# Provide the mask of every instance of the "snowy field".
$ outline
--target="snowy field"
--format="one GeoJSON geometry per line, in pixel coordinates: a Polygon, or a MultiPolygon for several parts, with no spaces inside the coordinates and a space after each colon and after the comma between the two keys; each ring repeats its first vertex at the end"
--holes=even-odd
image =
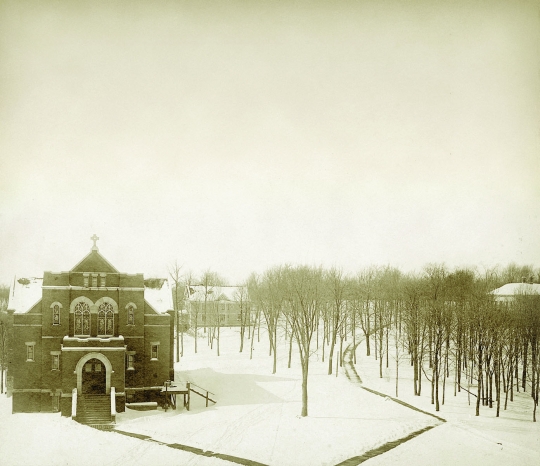
{"type": "MultiPolygon", "coordinates": [[[[445,403],[437,414],[431,402],[431,386],[425,378],[422,382],[422,396],[413,396],[412,370],[407,357],[400,361],[398,390],[399,399],[426,411],[444,418],[447,422],[378,457],[371,459],[368,464],[373,466],[378,465],[415,464],[415,466],[468,464],[499,466],[511,464],[530,465],[540,465],[540,423],[532,423],[532,415],[533,403],[529,393],[514,393],[514,402],[508,402],[508,409],[504,412],[502,403],[500,417],[496,418],[495,408],[480,406],[480,417],[475,416],[475,398],[471,396],[469,406],[468,394],[464,391],[458,392],[455,398],[452,375],[447,381],[445,403]]],[[[366,357],[366,349],[363,341],[357,349],[357,363],[355,367],[365,386],[395,397],[395,360],[390,356],[388,369],[384,366],[382,380],[379,376],[379,361],[375,361],[374,356],[366,357]]]]}
{"type": "MultiPolygon", "coordinates": [[[[184,358],[176,367],[176,379],[193,382],[215,393],[218,403],[206,408],[202,399],[192,394],[192,410],[142,411],[127,410],[117,418],[117,429],[147,436],[158,442],[175,443],[252,460],[269,465],[334,465],[429,426],[438,426],[383,454],[367,461],[371,465],[404,464],[426,465],[447,464],[536,465],[540,463],[540,427],[531,421],[532,401],[528,395],[521,395],[497,420],[493,411],[481,406],[481,417],[474,417],[474,406],[468,406],[466,392],[454,397],[452,384],[447,387],[446,402],[438,415],[447,419],[446,423],[366,391],[345,376],[343,368],[335,375],[327,376],[327,363],[322,363],[320,350],[311,357],[309,383],[309,416],[301,419],[301,375],[298,356],[294,351],[291,370],[287,368],[288,346],[284,341],[278,348],[278,366],[276,375],[271,375],[272,359],[268,354],[268,338],[261,328],[260,342],[255,338],[253,360],[249,356],[249,343],[240,354],[238,329],[222,329],[219,355],[208,347],[204,336],[199,338],[199,352],[194,354],[192,337],[185,336],[184,358]]],[[[143,465],[164,464],[187,465],[223,465],[232,463],[170,448],[151,441],[132,438],[112,432],[102,432],[76,423],[57,414],[11,414],[11,399],[0,396],[0,464],[5,465],[143,465]]],[[[358,362],[356,368],[365,386],[395,396],[394,361],[390,357],[390,366],[381,380],[378,376],[378,364],[373,357],[365,357],[365,348],[361,344],[357,350],[358,362]]],[[[429,398],[429,383],[424,384],[422,397],[411,396],[412,384],[408,378],[408,363],[404,360],[400,370],[400,399],[435,414],[429,398]]]]}

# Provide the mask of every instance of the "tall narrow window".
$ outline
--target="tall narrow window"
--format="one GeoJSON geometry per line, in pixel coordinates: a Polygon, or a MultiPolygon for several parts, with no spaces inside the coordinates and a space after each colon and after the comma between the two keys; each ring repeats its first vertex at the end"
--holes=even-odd
{"type": "Polygon", "coordinates": [[[90,336],[90,308],[88,304],[83,302],[79,302],[75,307],[74,318],[74,331],[75,335],[86,336],[90,336]]]}
{"type": "Polygon", "coordinates": [[[60,325],[60,309],[58,305],[54,305],[53,310],[53,325],[60,325]]]}
{"type": "Polygon", "coordinates": [[[34,362],[35,360],[35,342],[30,342],[32,343],[26,343],[26,349],[27,353],[26,358],[27,362],[34,362]]]}
{"type": "Polygon", "coordinates": [[[106,275],[107,274],[103,273],[101,274],[100,275],[100,286],[102,287],[106,287],[106,275]]]}
{"type": "Polygon", "coordinates": [[[129,352],[127,355],[127,370],[134,370],[134,364],[135,352],[129,352]]]}
{"type": "Polygon", "coordinates": [[[158,354],[159,344],[156,344],[154,342],[151,346],[151,359],[153,360],[157,360],[158,358],[158,354]]]}
{"type": "Polygon", "coordinates": [[[93,274],[92,277],[92,287],[97,287],[98,285],[98,276],[97,274],[93,274]]]}
{"type": "Polygon", "coordinates": [[[83,275],[84,283],[84,287],[89,287],[89,275],[88,273],[84,273],[83,275]]]}
{"type": "Polygon", "coordinates": [[[127,310],[127,325],[133,325],[135,324],[134,319],[134,310],[133,306],[130,305],[127,310]]]}
{"type": "Polygon", "coordinates": [[[57,354],[53,354],[52,357],[52,370],[55,371],[59,370],[60,368],[60,356],[57,354]]]}
{"type": "Polygon", "coordinates": [[[114,310],[112,304],[108,303],[104,303],[99,306],[98,315],[98,335],[112,336],[114,332],[114,310]]]}

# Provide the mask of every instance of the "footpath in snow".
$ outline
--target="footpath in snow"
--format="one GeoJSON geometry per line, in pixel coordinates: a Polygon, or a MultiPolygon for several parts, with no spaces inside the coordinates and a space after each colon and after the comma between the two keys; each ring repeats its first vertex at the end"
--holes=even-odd
{"type": "Polygon", "coordinates": [[[296,348],[293,353],[292,367],[288,370],[288,346],[285,341],[278,348],[278,372],[272,376],[272,358],[268,353],[268,338],[261,328],[260,342],[255,341],[252,361],[250,357],[249,344],[240,354],[238,330],[224,329],[221,334],[220,356],[207,346],[204,336],[199,338],[197,355],[193,351],[193,339],[185,338],[184,358],[177,366],[176,379],[193,382],[216,394],[218,403],[208,408],[204,408],[204,401],[192,395],[192,411],[170,411],[164,416],[141,416],[130,420],[131,413],[118,417],[119,429],[148,436],[167,444],[176,443],[248,459],[268,465],[334,465],[425,428],[439,424],[437,419],[409,409],[361,389],[349,381],[340,367],[338,376],[327,374],[328,364],[322,361],[321,352],[314,354],[311,359],[308,390],[309,400],[309,415],[305,419],[299,416],[301,408],[301,374],[296,348]]]}
{"type": "MultiPolygon", "coordinates": [[[[379,456],[369,460],[369,465],[415,464],[415,466],[468,464],[487,464],[494,466],[516,464],[531,466],[540,464],[540,423],[532,423],[532,400],[529,393],[514,393],[514,403],[509,402],[507,411],[501,410],[499,419],[495,415],[495,408],[481,406],[479,418],[475,416],[475,398],[471,395],[469,404],[469,397],[465,391],[458,392],[455,398],[452,378],[447,379],[445,398],[445,402],[437,413],[431,402],[430,384],[424,378],[421,397],[413,395],[412,369],[407,358],[400,359],[398,389],[399,399],[425,411],[444,418],[447,422],[379,456]]],[[[395,374],[395,359],[389,357],[389,367],[383,364],[383,379],[379,374],[379,361],[375,361],[374,356],[366,357],[366,348],[363,341],[357,348],[357,362],[355,369],[364,386],[395,398],[396,383],[395,374]]]]}
{"type": "Polygon", "coordinates": [[[392,401],[395,395],[394,362],[390,357],[390,366],[379,379],[378,361],[366,356],[363,343],[357,349],[356,379],[346,377],[347,363],[336,375],[327,376],[327,360],[323,364],[321,348],[311,356],[309,384],[309,416],[301,419],[301,376],[298,355],[294,350],[291,369],[287,369],[288,347],[286,341],[279,345],[277,374],[272,375],[272,358],[268,353],[268,339],[262,328],[259,343],[256,337],[251,361],[249,344],[240,352],[238,329],[222,329],[219,355],[207,345],[204,335],[199,340],[199,352],[194,354],[192,337],[185,336],[184,358],[176,366],[176,380],[191,381],[215,393],[218,403],[206,408],[202,399],[192,395],[192,409],[137,411],[128,409],[117,417],[117,428],[140,437],[134,438],[112,432],[103,432],[76,423],[57,414],[11,414],[11,399],[0,395],[0,462],[8,466],[37,465],[47,466],[175,464],[209,466],[234,464],[214,456],[202,456],[203,452],[213,452],[263,464],[284,466],[358,464],[364,461],[370,465],[413,464],[417,466],[447,464],[536,465],[540,456],[540,425],[531,422],[532,400],[528,394],[520,394],[498,420],[493,410],[482,406],[480,417],[474,417],[474,406],[469,406],[465,391],[453,397],[453,385],[447,384],[445,404],[437,414],[430,403],[429,384],[425,382],[422,397],[413,397],[410,367],[405,359],[400,366],[399,399],[422,410],[446,419],[447,423],[392,401]],[[421,430],[426,431],[389,451],[387,446],[421,430]],[[385,453],[367,459],[364,455],[381,447],[385,453]],[[163,444],[187,445],[193,452],[169,447],[163,444]],[[379,396],[363,388],[375,390],[389,396],[379,396]]]}

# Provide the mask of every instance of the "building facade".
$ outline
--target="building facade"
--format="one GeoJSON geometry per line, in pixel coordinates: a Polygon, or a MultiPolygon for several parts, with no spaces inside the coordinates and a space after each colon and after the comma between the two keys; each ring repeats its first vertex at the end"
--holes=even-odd
{"type": "Polygon", "coordinates": [[[50,412],[61,411],[63,415],[71,415],[73,396],[82,398],[86,395],[101,395],[112,398],[118,412],[124,411],[126,401],[155,400],[164,382],[174,378],[173,359],[172,295],[167,279],[144,279],[142,274],[119,273],[99,252],[93,236],[94,244],[90,253],[68,272],[45,272],[42,278],[15,279],[10,292],[8,311],[12,320],[12,345],[8,370],[11,387],[13,412],[50,412]]]}
{"type": "Polygon", "coordinates": [[[249,325],[251,317],[251,307],[247,295],[247,291],[245,287],[239,286],[219,286],[187,285],[185,293],[186,312],[189,316],[190,324],[191,328],[198,327],[212,326],[231,327],[236,326],[249,325]]]}

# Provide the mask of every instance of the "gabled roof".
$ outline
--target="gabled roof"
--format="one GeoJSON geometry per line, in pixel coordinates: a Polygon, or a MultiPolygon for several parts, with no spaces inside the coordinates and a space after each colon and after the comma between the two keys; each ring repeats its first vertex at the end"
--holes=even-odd
{"type": "Polygon", "coordinates": [[[167,279],[154,279],[150,280],[145,280],[144,295],[145,301],[158,313],[162,314],[174,309],[173,305],[171,288],[167,279]],[[148,282],[151,286],[147,286],[148,282]]]}
{"type": "MultiPolygon", "coordinates": [[[[218,301],[238,301],[240,298],[242,286],[209,286],[207,300],[218,301]]],[[[205,285],[192,285],[185,288],[190,290],[187,297],[190,301],[204,301],[205,297],[205,285]]],[[[247,299],[247,294],[244,294],[244,299],[247,299]]]]}
{"type": "Polygon", "coordinates": [[[71,272],[98,272],[115,273],[119,273],[117,269],[111,264],[101,255],[97,249],[92,249],[90,253],[86,256],[77,264],[71,269],[71,272]]]}
{"type": "Polygon", "coordinates": [[[15,314],[21,314],[26,313],[38,303],[39,303],[42,297],[42,290],[43,278],[21,278],[17,279],[16,276],[10,290],[8,305],[8,310],[13,310],[15,314]]]}
{"type": "Polygon", "coordinates": [[[540,284],[518,283],[508,283],[499,288],[495,289],[491,293],[500,299],[507,298],[512,298],[515,296],[525,294],[540,294],[540,284]]]}

